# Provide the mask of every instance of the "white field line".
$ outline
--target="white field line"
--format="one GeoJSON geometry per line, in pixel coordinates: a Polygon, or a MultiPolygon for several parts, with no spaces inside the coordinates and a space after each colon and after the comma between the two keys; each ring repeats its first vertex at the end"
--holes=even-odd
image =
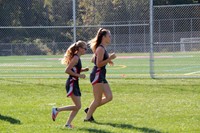
{"type": "Polygon", "coordinates": [[[1,66],[6,67],[6,66],[10,67],[14,66],[15,67],[27,67],[25,66],[30,67],[38,67],[39,65],[26,64],[22,64],[10,63],[9,64],[7,63],[5,64],[0,64],[0,68],[1,66]]]}
{"type": "Polygon", "coordinates": [[[200,73],[200,71],[196,71],[194,72],[183,74],[186,75],[190,75],[200,73]]]}

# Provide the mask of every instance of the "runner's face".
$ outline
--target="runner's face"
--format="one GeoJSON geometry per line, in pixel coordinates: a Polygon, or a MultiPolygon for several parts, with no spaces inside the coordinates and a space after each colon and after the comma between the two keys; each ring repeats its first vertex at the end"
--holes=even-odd
{"type": "Polygon", "coordinates": [[[108,32],[105,37],[105,40],[107,44],[111,43],[111,34],[112,33],[108,32]]]}
{"type": "Polygon", "coordinates": [[[84,55],[85,54],[87,50],[87,46],[86,45],[81,47],[80,47],[82,55],[84,55]]]}

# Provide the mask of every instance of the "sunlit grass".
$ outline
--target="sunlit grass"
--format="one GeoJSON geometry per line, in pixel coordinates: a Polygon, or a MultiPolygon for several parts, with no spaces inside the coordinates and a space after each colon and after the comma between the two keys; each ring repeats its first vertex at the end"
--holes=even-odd
{"type": "Polygon", "coordinates": [[[18,79],[6,79],[0,78],[1,85],[0,94],[1,99],[0,103],[1,107],[0,115],[0,132],[7,132],[27,133],[38,132],[45,133],[54,132],[75,132],[73,133],[81,132],[98,132],[107,133],[122,132],[163,133],[167,132],[172,133],[192,132],[193,133],[200,132],[200,86],[199,79],[164,79],[160,80],[148,79],[108,79],[113,92],[113,101],[101,107],[95,112],[94,116],[97,122],[98,123],[87,123],[83,122],[85,115],[83,109],[87,107],[93,99],[92,94],[92,89],[88,78],[84,80],[80,79],[80,85],[82,92],[82,108],[72,123],[75,127],[72,131],[63,127],[70,112],[61,112],[54,123],[51,119],[51,108],[54,106],[63,106],[72,104],[70,98],[66,98],[65,87],[65,78],[57,79],[32,79],[34,78],[26,79],[22,78],[18,79]]]}

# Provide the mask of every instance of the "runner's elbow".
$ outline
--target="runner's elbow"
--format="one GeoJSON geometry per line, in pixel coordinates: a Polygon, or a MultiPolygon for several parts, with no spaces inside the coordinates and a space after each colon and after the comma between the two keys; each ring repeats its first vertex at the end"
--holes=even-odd
{"type": "Polygon", "coordinates": [[[71,71],[67,68],[65,71],[65,73],[69,74],[70,72],[71,71]]]}

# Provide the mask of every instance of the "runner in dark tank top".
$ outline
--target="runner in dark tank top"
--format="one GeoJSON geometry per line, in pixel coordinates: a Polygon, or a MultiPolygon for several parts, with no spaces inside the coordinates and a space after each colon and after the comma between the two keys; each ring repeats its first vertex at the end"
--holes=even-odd
{"type": "Polygon", "coordinates": [[[116,57],[115,53],[111,53],[109,56],[106,50],[106,46],[110,44],[111,40],[111,36],[110,31],[106,29],[100,28],[97,33],[96,37],[90,41],[91,45],[91,48],[94,54],[92,60],[94,63],[95,64],[92,71],[90,75],[90,79],[93,89],[94,100],[91,102],[90,107],[85,109],[85,111],[87,114],[86,119],[85,117],[84,121],[94,121],[93,114],[98,107],[107,103],[112,100],[112,92],[108,83],[106,79],[106,65],[108,64],[113,65],[113,64],[112,60],[116,58],[116,57]]]}
{"type": "Polygon", "coordinates": [[[75,43],[71,45],[70,45],[65,54],[63,59],[62,60],[62,64],[66,64],[66,68],[65,73],[69,74],[68,78],[66,82],[66,86],[67,96],[68,98],[69,96],[74,104],[75,105],[71,105],[62,107],[53,107],[52,110],[52,118],[54,122],[59,112],[64,111],[71,111],[68,119],[66,122],[65,127],[68,128],[73,128],[73,125],[72,127],[71,123],[81,107],[81,101],[80,96],[81,98],[81,92],[79,86],[79,78],[85,78],[86,76],[85,74],[81,74],[81,72],[87,71],[90,69],[86,68],[82,68],[82,66],[80,56],[85,54],[87,49],[87,47],[86,42],[82,41],[79,41],[75,43]]]}
{"type": "MultiPolygon", "coordinates": [[[[102,66],[103,67],[98,68],[96,64],[96,55],[94,61],[95,66],[94,66],[91,74],[90,75],[90,80],[92,84],[93,85],[97,83],[108,83],[106,79],[106,65],[102,66]]],[[[105,48],[103,47],[105,46],[99,45],[99,47],[102,47],[105,51],[103,58],[103,60],[109,59],[108,58],[109,56],[105,48]]]]}

